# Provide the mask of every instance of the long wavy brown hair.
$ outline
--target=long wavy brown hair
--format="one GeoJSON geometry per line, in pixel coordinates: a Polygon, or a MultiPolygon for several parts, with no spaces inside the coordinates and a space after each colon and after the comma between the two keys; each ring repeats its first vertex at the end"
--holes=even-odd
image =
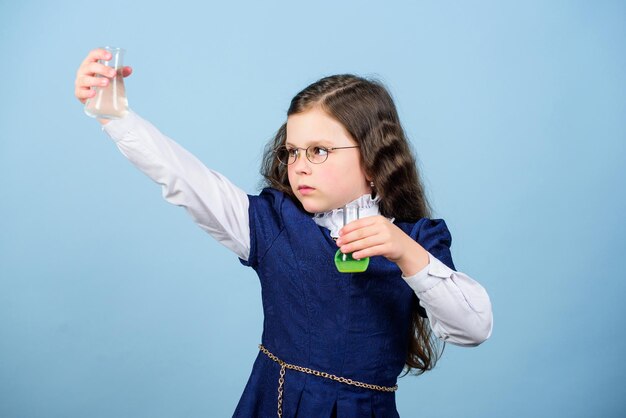
{"type": "MultiPolygon", "coordinates": [[[[431,211],[410,145],[402,128],[393,99],[383,84],[379,80],[367,79],[350,74],[341,74],[325,77],[309,85],[294,97],[287,112],[287,117],[318,107],[341,123],[359,146],[361,161],[365,171],[374,182],[373,197],[380,196],[379,207],[381,215],[402,222],[415,222],[424,217],[431,218],[431,211]]],[[[445,342],[439,352],[439,340],[433,336],[428,320],[420,315],[418,300],[414,296],[412,310],[412,322],[405,366],[406,374],[412,371],[417,375],[433,368],[442,354],[445,342]]],[[[286,143],[286,121],[265,147],[261,168],[262,180],[261,187],[271,187],[279,190],[290,196],[295,203],[302,207],[289,184],[287,167],[277,160],[275,150],[286,143]]]]}

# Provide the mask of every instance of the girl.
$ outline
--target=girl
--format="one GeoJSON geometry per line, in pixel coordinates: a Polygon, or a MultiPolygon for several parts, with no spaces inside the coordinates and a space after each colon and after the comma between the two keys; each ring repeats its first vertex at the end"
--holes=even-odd
{"type": "MultiPolygon", "coordinates": [[[[420,374],[434,366],[439,355],[435,338],[462,346],[476,346],[489,338],[493,326],[490,299],[482,286],[464,273],[456,271],[450,254],[451,236],[443,219],[430,219],[430,211],[411,151],[390,95],[380,83],[348,74],[325,77],[305,88],[292,99],[285,122],[265,150],[261,171],[266,185],[259,195],[249,195],[209,168],[134,112],[114,121],[100,120],[103,128],[129,160],[162,187],[164,198],[171,203],[185,207],[197,224],[238,256],[241,263],[256,270],[261,281],[264,325],[260,349],[234,417],[398,417],[395,402],[396,379],[403,369],[420,374]],[[339,246],[341,253],[352,253],[355,259],[371,257],[367,271],[353,274],[339,273],[332,260],[339,246]],[[342,227],[342,207],[350,202],[360,206],[361,218],[342,227]]],[[[91,87],[101,85],[95,74],[110,76],[111,69],[96,61],[109,59],[107,52],[99,49],[91,51],[77,72],[75,96],[82,102],[95,94],[91,87]]],[[[123,76],[131,75],[131,67],[124,67],[123,76]]]]}

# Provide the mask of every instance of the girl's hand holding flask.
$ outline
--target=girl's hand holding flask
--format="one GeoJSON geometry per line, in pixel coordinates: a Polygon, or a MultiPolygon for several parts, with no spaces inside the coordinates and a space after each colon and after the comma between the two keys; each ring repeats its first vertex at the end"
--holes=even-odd
{"type": "Polygon", "coordinates": [[[128,108],[123,79],[132,73],[132,68],[122,64],[124,49],[104,47],[91,50],[77,71],[75,82],[75,96],[81,103],[85,104],[85,111],[88,115],[98,118],[102,124],[108,123],[109,119],[123,118],[128,112],[128,108]]]}
{"type": "Polygon", "coordinates": [[[416,273],[429,263],[428,254],[421,245],[412,239],[399,228],[382,215],[376,215],[355,220],[345,224],[339,232],[340,236],[336,242],[340,247],[339,252],[350,254],[352,258],[358,260],[380,255],[397,264],[407,277],[416,273]]]}

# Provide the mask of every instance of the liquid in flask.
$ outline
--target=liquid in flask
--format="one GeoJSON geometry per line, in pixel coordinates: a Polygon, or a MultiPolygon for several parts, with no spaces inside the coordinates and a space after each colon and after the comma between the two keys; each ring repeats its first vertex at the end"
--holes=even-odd
{"type": "MultiPolygon", "coordinates": [[[[369,264],[369,257],[363,258],[358,260],[353,258],[352,253],[346,254],[342,253],[340,249],[338,249],[335,255],[334,260],[337,270],[343,273],[357,273],[366,271],[369,264]]],[[[344,226],[353,221],[359,219],[359,206],[356,204],[349,204],[343,207],[343,224],[344,226]]]]}
{"type": "MultiPolygon", "coordinates": [[[[85,113],[90,116],[95,118],[110,119],[117,119],[122,118],[128,114],[128,102],[126,96],[123,78],[123,57],[125,50],[121,48],[107,47],[102,47],[111,54],[111,59],[107,60],[99,60],[98,62],[105,65],[113,67],[116,73],[114,77],[109,78],[109,82],[105,87],[97,86],[91,88],[96,90],[96,95],[86,101],[84,109],[85,113]]],[[[96,77],[101,78],[102,75],[96,73],[96,77]]]]}

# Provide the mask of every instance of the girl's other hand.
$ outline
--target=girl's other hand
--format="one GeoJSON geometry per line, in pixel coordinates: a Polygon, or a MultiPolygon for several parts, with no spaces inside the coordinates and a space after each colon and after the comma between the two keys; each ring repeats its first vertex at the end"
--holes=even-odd
{"type": "Polygon", "coordinates": [[[406,256],[408,251],[415,251],[414,247],[418,244],[398,227],[382,215],[377,215],[359,219],[351,222],[342,228],[339,232],[340,237],[336,242],[343,253],[352,253],[353,258],[358,259],[380,255],[385,257],[392,262],[398,263],[406,256]]]}
{"type": "MultiPolygon", "coordinates": [[[[116,73],[112,67],[101,64],[97,60],[107,60],[111,58],[111,54],[107,51],[103,49],[98,48],[89,52],[87,56],[78,69],[76,74],[75,85],[75,97],[83,104],[90,98],[95,96],[96,92],[90,87],[95,86],[104,87],[111,81],[108,79],[114,77],[116,73]],[[99,75],[104,77],[95,77],[99,75]]],[[[123,77],[129,76],[132,72],[132,68],[126,65],[122,70],[123,77]]]]}

